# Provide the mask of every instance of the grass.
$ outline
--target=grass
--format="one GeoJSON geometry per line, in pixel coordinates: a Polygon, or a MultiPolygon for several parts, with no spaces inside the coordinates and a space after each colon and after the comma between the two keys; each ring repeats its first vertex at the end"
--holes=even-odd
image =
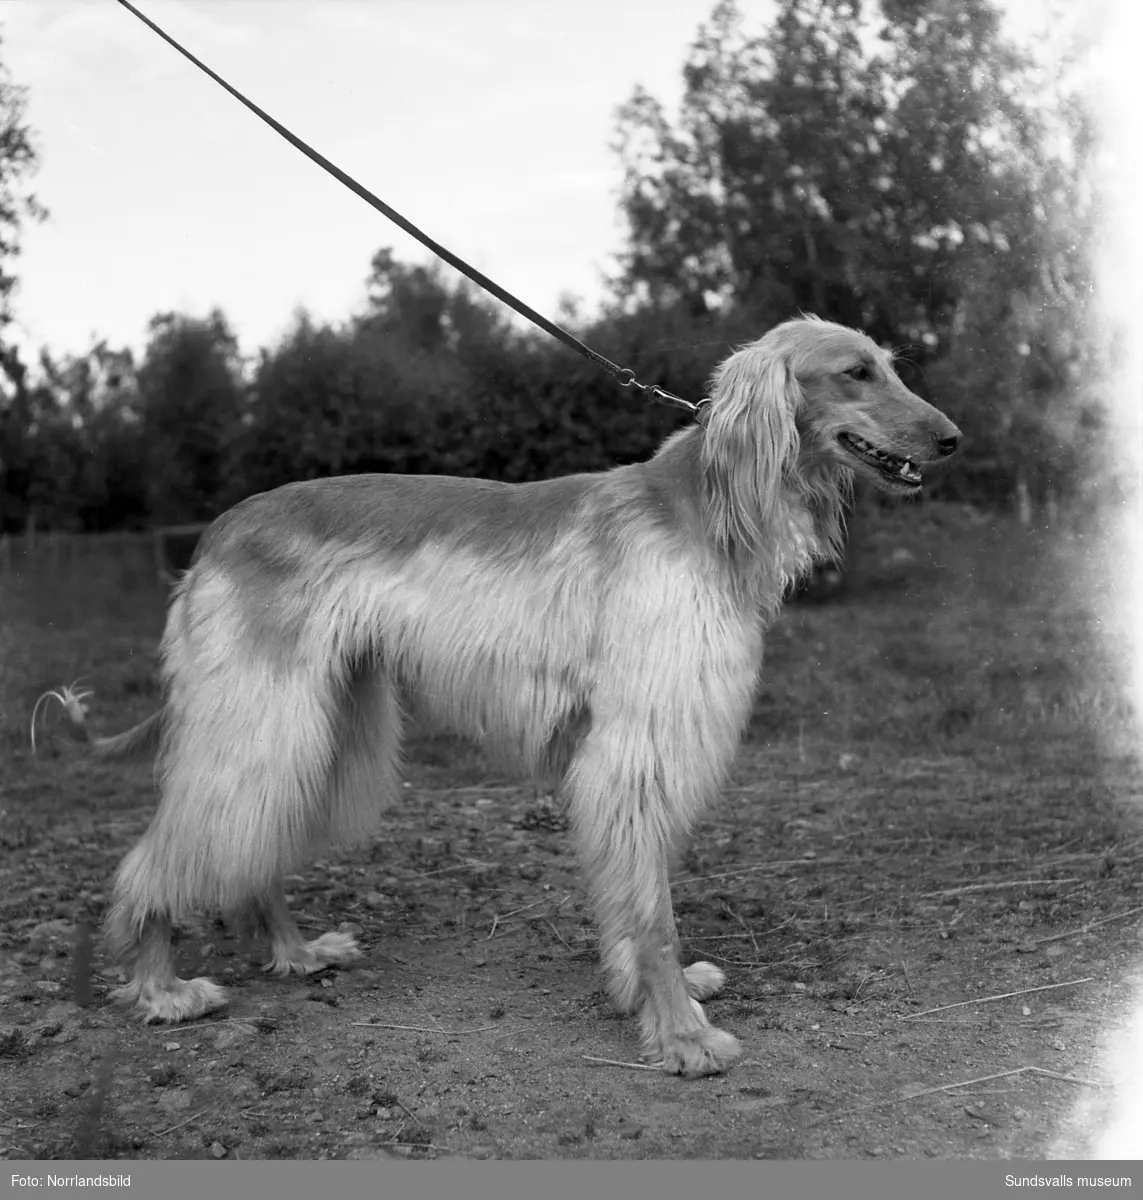
{"type": "Polygon", "coordinates": [[[768,643],[764,688],[755,711],[754,736],[781,741],[799,733],[829,744],[884,748],[939,747],[960,752],[1018,746],[1065,734],[1082,740],[1130,731],[1132,716],[1112,648],[1100,642],[1100,588],[1079,595],[1078,581],[1096,579],[1080,543],[1025,530],[1005,517],[967,525],[952,508],[936,507],[865,514],[857,530],[846,592],[834,603],[818,608],[798,605],[787,610],[768,643]]]}

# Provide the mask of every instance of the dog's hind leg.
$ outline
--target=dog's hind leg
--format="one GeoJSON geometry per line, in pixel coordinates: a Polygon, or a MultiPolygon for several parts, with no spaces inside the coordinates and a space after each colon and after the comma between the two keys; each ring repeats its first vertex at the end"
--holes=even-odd
{"type": "MultiPolygon", "coordinates": [[[[130,976],[128,983],[111,991],[110,997],[113,1001],[137,1005],[145,1022],[176,1022],[193,1019],[227,1004],[224,990],[207,978],[179,979],[175,973],[171,942],[171,922],[163,917],[148,915],[138,922],[133,906],[122,896],[107,919],[108,943],[114,957],[130,976]]],[[[124,863],[120,875],[137,867],[139,855],[146,852],[145,843],[140,843],[124,863]]]]}
{"type": "Polygon", "coordinates": [[[350,964],[362,954],[352,934],[337,932],[327,932],[308,942],[304,940],[289,911],[283,889],[277,887],[255,903],[257,915],[271,942],[271,959],[262,969],[281,977],[290,974],[308,975],[330,966],[350,964]]]}
{"type": "Polygon", "coordinates": [[[335,745],[335,758],[328,788],[328,818],[330,839],[346,845],[359,842],[374,831],[381,808],[401,793],[401,743],[403,716],[398,690],[386,671],[380,666],[361,666],[353,672],[339,703],[335,745]]]}
{"type": "MultiPolygon", "coordinates": [[[[285,874],[299,866],[331,836],[330,790],[349,680],[347,671],[339,673],[328,655],[282,655],[276,663],[229,628],[231,597],[226,580],[206,575],[195,594],[202,601],[193,626],[174,608],[164,646],[169,684],[165,736],[159,762],[160,801],[151,825],[118,870],[108,928],[110,947],[130,978],[117,997],[135,1002],[145,1021],[190,1020],[225,1002],[222,990],[206,980],[181,981],[174,973],[169,945],[170,927],[199,912],[235,913],[257,909],[262,898],[274,896],[285,874]]],[[[322,943],[321,953],[345,956],[350,949],[339,939],[322,943]]],[[[283,929],[276,906],[270,914],[279,930],[283,929]]]]}
{"type": "MultiPolygon", "coordinates": [[[[401,711],[396,689],[380,668],[367,668],[355,672],[339,705],[336,755],[328,791],[328,822],[331,841],[353,843],[373,830],[379,809],[399,788],[401,711]]],[[[271,957],[264,970],[278,975],[309,974],[332,965],[345,965],[359,958],[361,953],[352,934],[330,931],[308,942],[303,939],[289,912],[280,882],[254,903],[257,916],[271,940],[271,957]]]]}

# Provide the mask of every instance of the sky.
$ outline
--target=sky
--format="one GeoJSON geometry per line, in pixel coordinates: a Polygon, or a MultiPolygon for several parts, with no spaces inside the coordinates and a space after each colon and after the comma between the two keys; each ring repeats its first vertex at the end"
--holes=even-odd
{"type": "MultiPolygon", "coordinates": [[[[618,163],[610,152],[615,110],[640,82],[657,95],[677,94],[684,54],[713,0],[414,0],[139,0],[138,7],[235,86],[431,235],[543,312],[553,312],[562,293],[594,298],[622,236],[617,215],[618,163]]],[[[52,216],[25,233],[16,310],[21,340],[67,352],[83,351],[96,333],[116,344],[140,344],[151,314],[170,309],[201,314],[216,304],[228,315],[246,350],[270,343],[286,329],[298,305],[325,319],[340,320],[362,303],[371,256],[390,245],[401,259],[422,261],[428,252],[299,154],[113,0],[4,0],[0,5],[0,56],[15,83],[28,87],[27,117],[43,159],[33,189],[52,216]]]]}
{"type": "MultiPolygon", "coordinates": [[[[612,149],[617,109],[639,84],[673,108],[681,92],[681,65],[714,0],[184,0],[137,0],[137,6],[231,83],[429,234],[543,313],[554,317],[562,295],[597,304],[624,237],[617,204],[622,170],[612,149]]],[[[221,307],[248,354],[279,339],[301,306],[320,319],[339,322],[361,307],[371,256],[386,245],[405,261],[425,261],[428,253],[286,143],[113,0],[0,0],[0,56],[13,82],[27,88],[27,115],[42,162],[31,186],[51,216],[26,230],[18,270],[15,337],[29,360],[44,346],[56,354],[83,353],[98,338],[139,349],[153,314],[173,310],[198,316],[221,307]]],[[[1052,0],[1007,0],[1021,29],[1042,21],[1052,0]]],[[[741,0],[746,20],[758,27],[772,11],[771,0],[741,0]]]]}

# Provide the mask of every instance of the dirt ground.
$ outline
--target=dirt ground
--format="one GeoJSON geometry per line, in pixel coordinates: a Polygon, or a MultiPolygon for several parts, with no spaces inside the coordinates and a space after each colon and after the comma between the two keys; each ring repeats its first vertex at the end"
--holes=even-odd
{"type": "Polygon", "coordinates": [[[639,1067],[634,1024],[613,1017],[595,974],[595,940],[559,799],[490,772],[477,752],[446,738],[415,737],[404,792],[368,846],[316,864],[287,885],[302,929],[352,928],[368,952],[356,968],[283,983],[261,975],[256,948],[209,919],[181,931],[182,968],[228,984],[230,1009],[184,1027],[142,1027],[103,999],[113,980],[96,935],[116,862],[147,824],[153,805],[150,767],[93,764],[80,748],[44,734],[35,758],[27,747],[27,718],[38,693],[85,673],[96,691],[90,720],[100,732],[124,728],[157,704],[152,659],[162,606],[151,590],[97,602],[89,592],[6,592],[0,792],[0,1156],[12,1158],[1024,1158],[1091,1153],[1094,1131],[1071,1116],[1085,1100],[1098,1121],[1115,1099],[1104,1042],[1127,1014],[1141,982],[1142,780],[1125,711],[1113,665],[1096,640],[1098,587],[1068,588],[1080,561],[1073,540],[1051,547],[1009,523],[935,506],[872,516],[858,533],[848,586],[828,604],[791,604],[770,637],[765,685],[731,784],[697,830],[675,876],[674,895],[686,957],[723,965],[729,984],[707,1013],[744,1043],[744,1059],[726,1076],[690,1082],[639,1067]]]}

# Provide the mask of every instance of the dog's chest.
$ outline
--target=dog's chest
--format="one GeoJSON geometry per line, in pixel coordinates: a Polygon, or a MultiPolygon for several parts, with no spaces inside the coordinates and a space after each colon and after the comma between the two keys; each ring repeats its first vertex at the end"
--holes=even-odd
{"type": "Polygon", "coordinates": [[[776,541],[778,548],[778,566],[783,575],[793,578],[806,570],[823,554],[822,540],[819,534],[814,516],[801,498],[787,501],[783,508],[780,533],[776,541]]]}

